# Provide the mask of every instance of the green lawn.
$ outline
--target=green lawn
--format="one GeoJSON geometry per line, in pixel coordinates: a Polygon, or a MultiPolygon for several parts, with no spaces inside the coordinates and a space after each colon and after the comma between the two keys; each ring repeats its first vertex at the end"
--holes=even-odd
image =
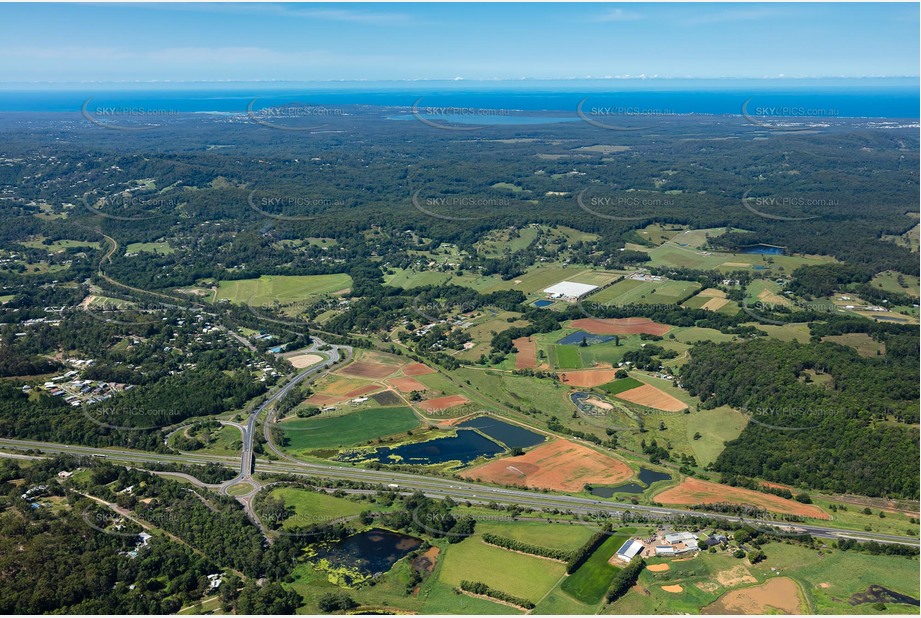
{"type": "Polygon", "coordinates": [[[328,275],[314,275],[292,276],[264,275],[257,279],[246,279],[220,282],[216,299],[226,299],[236,303],[243,303],[259,306],[271,305],[276,302],[284,304],[298,301],[307,300],[349,288],[352,284],[351,276],[345,274],[332,274],[328,275]]]}
{"type": "Polygon", "coordinates": [[[563,581],[561,589],[582,603],[592,604],[601,601],[614,576],[620,569],[612,565],[608,561],[635,530],[631,529],[624,529],[608,537],[583,565],[563,581]]]}
{"type": "Polygon", "coordinates": [[[382,436],[397,434],[414,429],[420,425],[420,421],[409,407],[395,407],[391,408],[375,408],[358,411],[342,416],[336,416],[321,418],[295,419],[279,424],[289,442],[287,449],[295,451],[324,448],[334,448],[359,445],[382,436]]]}

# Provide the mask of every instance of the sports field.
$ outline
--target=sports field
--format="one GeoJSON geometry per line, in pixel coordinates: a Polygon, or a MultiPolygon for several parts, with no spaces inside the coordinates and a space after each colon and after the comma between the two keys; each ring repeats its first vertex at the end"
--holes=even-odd
{"type": "Polygon", "coordinates": [[[279,424],[289,442],[287,449],[297,451],[324,448],[334,448],[358,445],[383,436],[402,433],[420,426],[420,421],[409,407],[394,407],[392,408],[375,408],[353,412],[342,416],[319,417],[286,421],[279,424]]]}
{"type": "Polygon", "coordinates": [[[277,302],[283,304],[307,300],[346,290],[352,286],[351,276],[345,274],[333,274],[329,275],[302,275],[294,276],[264,275],[257,279],[247,279],[219,282],[216,300],[227,299],[234,303],[243,303],[255,306],[268,306],[277,302]]]}

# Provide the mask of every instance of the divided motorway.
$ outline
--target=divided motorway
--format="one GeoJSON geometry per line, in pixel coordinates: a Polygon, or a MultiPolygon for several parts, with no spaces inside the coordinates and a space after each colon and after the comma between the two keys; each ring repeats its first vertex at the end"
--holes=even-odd
{"type": "MultiPolygon", "coordinates": [[[[299,475],[316,478],[338,479],[386,485],[395,484],[402,490],[413,491],[418,490],[433,498],[450,497],[455,500],[476,503],[494,502],[501,505],[517,505],[525,507],[568,510],[577,513],[605,513],[613,515],[629,512],[663,518],[678,515],[702,516],[701,512],[599,500],[575,496],[557,495],[491,487],[449,479],[406,473],[313,463],[258,459],[259,471],[267,473],[299,475]]],[[[143,463],[202,464],[212,462],[236,469],[240,464],[240,458],[189,454],[171,455],[116,449],[105,449],[23,440],[0,439],[0,448],[17,451],[34,450],[50,454],[67,453],[77,455],[102,456],[111,461],[134,464],[141,468],[143,463]]],[[[816,537],[830,539],[848,539],[917,546],[920,540],[901,536],[844,530],[810,523],[797,523],[797,527],[805,530],[816,537]]],[[[777,522],[757,520],[726,515],[706,514],[729,521],[744,521],[757,526],[778,526],[777,522]]]]}

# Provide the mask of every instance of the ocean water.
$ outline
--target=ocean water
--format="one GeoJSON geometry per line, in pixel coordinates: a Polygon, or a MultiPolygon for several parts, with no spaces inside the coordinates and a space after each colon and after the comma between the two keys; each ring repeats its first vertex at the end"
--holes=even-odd
{"type": "Polygon", "coordinates": [[[472,120],[504,124],[517,122],[503,114],[526,115],[530,112],[564,112],[553,117],[556,122],[577,117],[576,110],[581,105],[584,113],[628,115],[741,114],[743,104],[750,115],[918,119],[920,105],[918,79],[851,80],[575,80],[564,82],[409,82],[286,84],[227,84],[130,87],[122,84],[81,86],[72,84],[57,88],[28,85],[0,88],[0,112],[78,112],[88,99],[91,107],[139,108],[165,113],[211,112],[244,114],[251,105],[254,110],[294,103],[319,106],[367,106],[400,108],[405,111],[392,117],[412,117],[404,112],[414,105],[431,117],[463,115],[471,110],[500,110],[491,116],[478,116],[472,120]]]}

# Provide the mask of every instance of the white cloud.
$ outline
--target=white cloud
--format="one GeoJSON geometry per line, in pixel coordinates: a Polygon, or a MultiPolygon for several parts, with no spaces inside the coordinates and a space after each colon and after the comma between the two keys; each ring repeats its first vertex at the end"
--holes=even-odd
{"type": "Polygon", "coordinates": [[[596,17],[595,21],[602,22],[609,22],[630,21],[642,19],[642,15],[619,8],[615,8],[607,11],[596,17]]]}

